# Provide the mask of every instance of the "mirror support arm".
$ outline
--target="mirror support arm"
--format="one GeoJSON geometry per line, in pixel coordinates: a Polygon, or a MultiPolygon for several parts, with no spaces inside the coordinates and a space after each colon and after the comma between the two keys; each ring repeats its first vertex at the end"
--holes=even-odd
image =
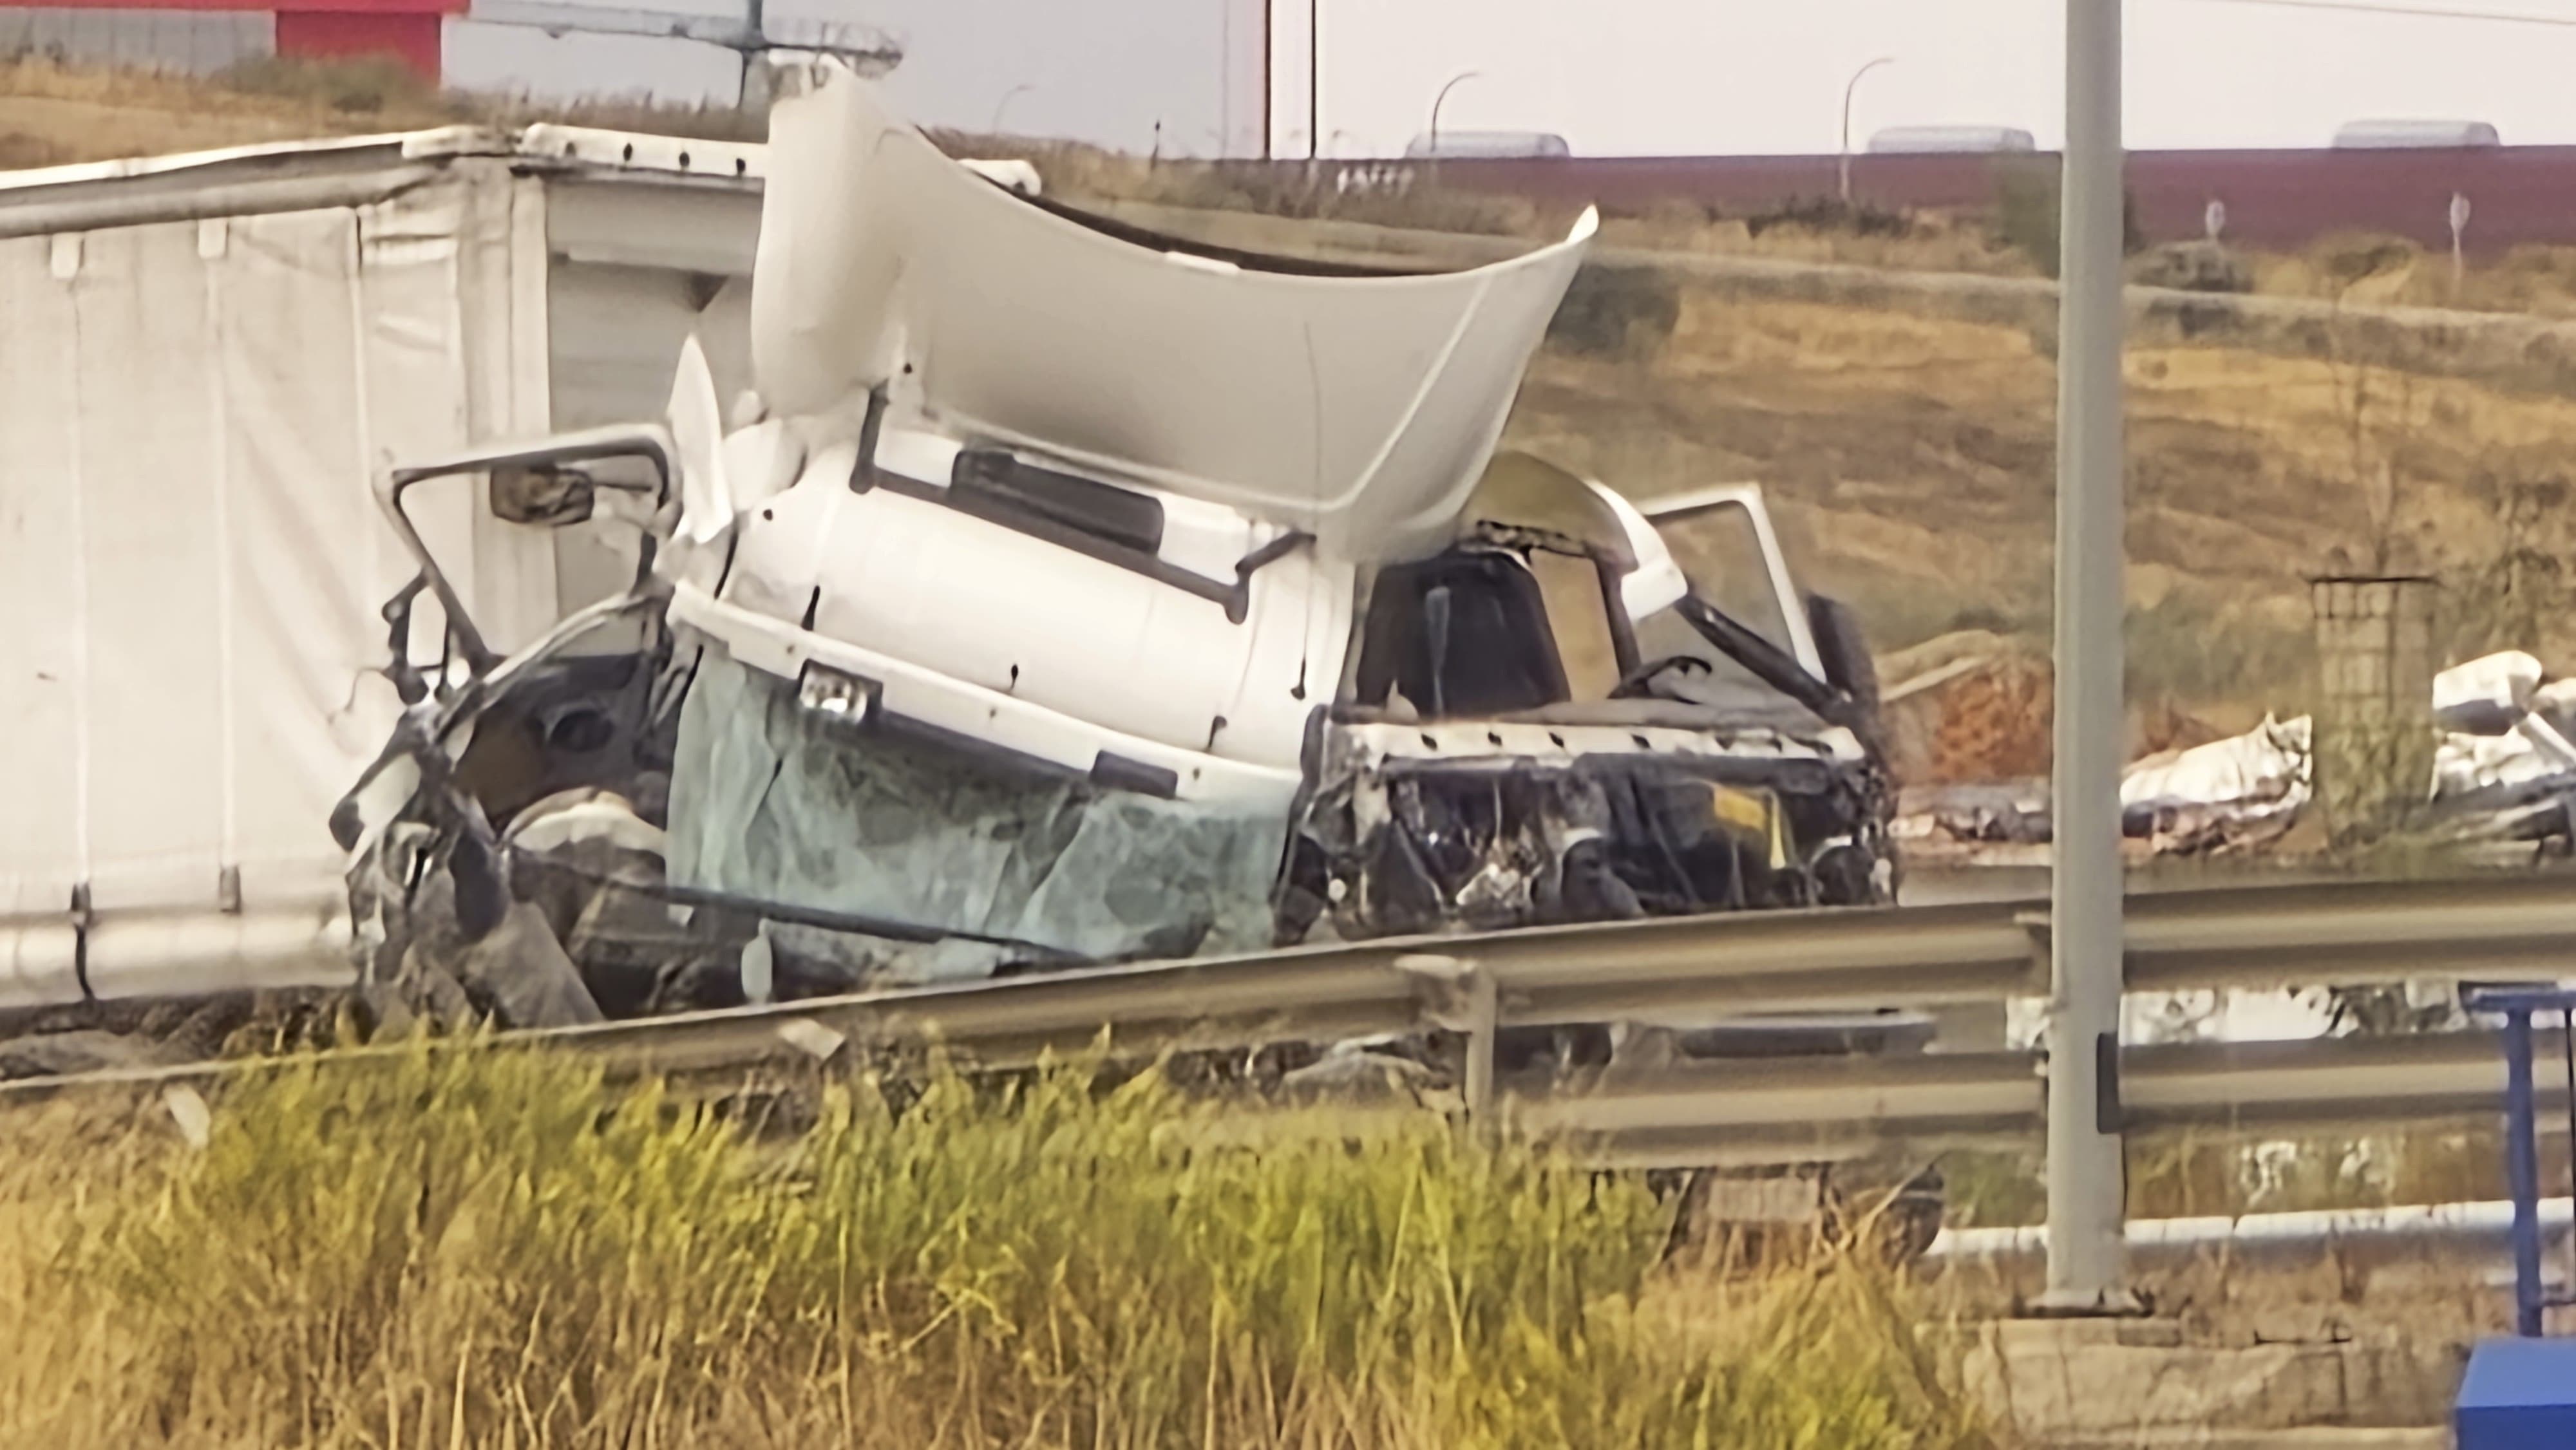
{"type": "Polygon", "coordinates": [[[376,491],[380,506],[403,544],[420,568],[419,578],[439,602],[449,634],[454,638],[471,672],[480,675],[499,662],[499,656],[490,649],[472,621],[454,587],[429,550],[403,506],[403,496],[413,485],[441,475],[436,471],[417,469],[397,469],[380,480],[376,491]]]}
{"type": "MultiPolygon", "coordinates": [[[[533,464],[567,464],[616,457],[643,457],[657,471],[656,508],[668,502],[677,468],[677,450],[667,430],[655,425],[629,425],[589,430],[513,447],[496,448],[391,470],[376,481],[378,505],[419,568],[422,580],[440,604],[446,627],[473,674],[484,674],[501,661],[476,628],[453,584],[436,561],[403,506],[404,496],[413,485],[437,478],[533,464]]],[[[649,570],[651,553],[648,541],[643,569],[649,570]]]]}

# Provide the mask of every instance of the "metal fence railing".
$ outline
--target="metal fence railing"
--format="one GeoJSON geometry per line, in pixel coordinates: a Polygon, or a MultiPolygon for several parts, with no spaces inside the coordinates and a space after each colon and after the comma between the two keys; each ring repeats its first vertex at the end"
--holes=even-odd
{"type": "MultiPolygon", "coordinates": [[[[2533,1018],[2555,1014],[2560,1018],[2559,1054],[2564,1073],[2565,1110],[2571,1130],[2576,1130],[2576,1043],[2567,1030],[2576,1027],[2576,990],[2513,986],[2471,992],[2466,1001],[2471,1010],[2502,1014],[2505,1019],[2503,1040],[2506,1064],[2507,1168],[2514,1213],[2510,1232],[2515,1271],[2516,1333],[2535,1338],[2545,1333],[2549,1309],[2576,1307],[2576,1291],[2549,1292],[2543,1278],[2540,1202],[2538,1055],[2533,1018]]],[[[2570,1153],[2570,1182],[2576,1182],[2576,1151],[2570,1153]]],[[[2576,1266],[2571,1266],[2570,1283],[2576,1283],[2576,1266]]]]}

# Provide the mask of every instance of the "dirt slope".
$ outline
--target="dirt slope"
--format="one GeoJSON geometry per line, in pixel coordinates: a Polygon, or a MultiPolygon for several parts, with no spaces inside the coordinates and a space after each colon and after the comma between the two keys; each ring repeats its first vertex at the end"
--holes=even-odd
{"type": "Polygon", "coordinates": [[[0,58],[0,170],[337,135],[380,133],[474,121],[508,125],[544,118],[685,135],[751,138],[758,128],[729,107],[662,106],[610,97],[542,108],[513,96],[431,92],[390,62],[316,63],[275,60],[249,63],[219,83],[153,73],[63,67],[39,58],[0,58]]]}
{"type": "Polygon", "coordinates": [[[448,118],[426,98],[390,98],[343,109],[323,95],[261,94],[140,73],[62,68],[38,59],[0,60],[0,168],[38,166],[382,130],[443,123],[448,118]]]}
{"type": "MultiPolygon", "coordinates": [[[[1838,306],[1721,298],[1683,288],[1671,335],[1618,357],[1549,352],[1535,368],[1511,427],[1515,438],[1644,496],[1699,483],[1751,479],[1767,485],[1821,583],[1861,604],[1880,641],[1895,647],[1962,626],[2031,631],[2045,626],[2052,533],[2054,368],[2025,329],[1838,306]]],[[[2517,549],[2556,554],[2566,462],[2576,446],[2576,401],[2389,369],[2348,367],[2218,346],[2144,346],[2130,352],[2132,679],[2147,692],[2249,712],[2294,704],[2306,686],[2307,576],[2332,570],[2399,569],[2440,574],[2455,594],[2452,624],[2466,649],[2519,627],[2547,629],[2532,645],[2567,642],[2539,594],[2555,577],[2523,579],[2516,618],[2490,596],[2517,549]]]]}

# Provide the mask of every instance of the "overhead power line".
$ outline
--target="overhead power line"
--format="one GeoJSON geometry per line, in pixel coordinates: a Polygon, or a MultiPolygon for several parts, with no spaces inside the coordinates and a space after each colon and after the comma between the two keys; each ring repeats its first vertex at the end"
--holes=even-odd
{"type": "Polygon", "coordinates": [[[2568,28],[2576,28],[2576,16],[2556,16],[2514,12],[2477,11],[2439,8],[2434,6],[2381,3],[2376,0],[2197,0],[2197,3],[2232,4],[2275,8],[2476,21],[2568,28]]]}

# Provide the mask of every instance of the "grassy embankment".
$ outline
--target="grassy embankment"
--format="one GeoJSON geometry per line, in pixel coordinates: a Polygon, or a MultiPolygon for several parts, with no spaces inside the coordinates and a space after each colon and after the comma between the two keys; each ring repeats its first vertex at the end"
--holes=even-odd
{"type": "Polygon", "coordinates": [[[113,1446],[934,1446],[1517,1447],[1584,1446],[1944,1447],[1987,1444],[1908,1288],[1844,1261],[1733,1286],[1658,1268],[1666,1213],[1637,1181],[1589,1175],[1533,1148],[1482,1150],[1433,1123],[1350,1147],[1335,1137],[1255,1150],[1206,1147],[1211,1105],[1187,1103],[1148,1077],[1102,1095],[1083,1071],[1061,1070],[1004,1095],[944,1076],[898,1105],[866,1081],[829,1094],[818,1125],[797,1136],[755,1134],[655,1090],[610,1095],[590,1069],[533,1054],[415,1055],[379,1072],[286,1073],[237,1085],[217,1105],[204,1147],[184,1148],[158,1104],[107,1117],[73,1102],[13,1123],[0,1171],[0,1445],[82,1450],[113,1446]]]}

